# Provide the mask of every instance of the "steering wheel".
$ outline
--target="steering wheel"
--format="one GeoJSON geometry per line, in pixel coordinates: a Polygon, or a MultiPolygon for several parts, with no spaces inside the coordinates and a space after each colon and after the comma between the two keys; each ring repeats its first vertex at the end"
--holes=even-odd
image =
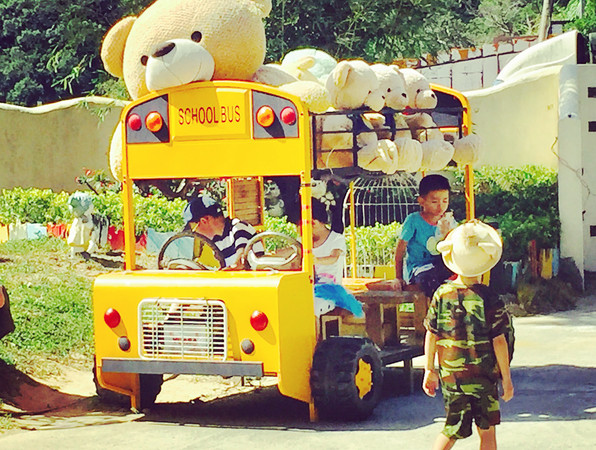
{"type": "Polygon", "coordinates": [[[208,270],[215,271],[219,270],[225,266],[225,260],[221,252],[213,242],[205,236],[200,234],[189,231],[185,231],[176,234],[168,239],[163,245],[159,253],[157,263],[158,269],[177,270],[175,269],[196,270],[208,270]],[[166,251],[177,239],[192,238],[193,246],[197,239],[199,242],[199,256],[201,255],[205,246],[211,249],[219,266],[208,266],[195,260],[182,257],[175,258],[168,260],[165,257],[166,251]]]}
{"type": "Polygon", "coordinates": [[[302,246],[300,242],[293,238],[278,232],[270,231],[267,231],[257,234],[249,240],[244,250],[243,257],[247,269],[252,270],[272,269],[276,270],[280,270],[284,268],[295,261],[301,261],[302,257],[302,246]],[[280,239],[286,243],[291,253],[287,256],[269,255],[257,256],[253,247],[259,242],[263,243],[264,248],[264,240],[271,237],[280,239]]]}

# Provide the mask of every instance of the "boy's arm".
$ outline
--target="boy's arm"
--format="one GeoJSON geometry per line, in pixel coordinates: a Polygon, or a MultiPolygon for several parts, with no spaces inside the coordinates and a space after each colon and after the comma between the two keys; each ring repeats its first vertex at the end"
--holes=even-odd
{"type": "Polygon", "coordinates": [[[399,239],[396,247],[395,256],[396,283],[399,284],[400,289],[405,285],[405,281],[403,279],[403,264],[408,242],[401,239],[399,239]]]}
{"type": "Polygon", "coordinates": [[[492,343],[498,366],[502,377],[503,391],[503,400],[507,402],[514,396],[514,390],[510,372],[508,345],[504,333],[492,339],[492,343]]]}
{"type": "Polygon", "coordinates": [[[436,335],[427,330],[425,336],[424,350],[425,354],[425,369],[423,383],[423,389],[426,394],[431,397],[435,397],[435,391],[437,390],[439,383],[439,378],[435,366],[436,343],[437,339],[436,335]]]}

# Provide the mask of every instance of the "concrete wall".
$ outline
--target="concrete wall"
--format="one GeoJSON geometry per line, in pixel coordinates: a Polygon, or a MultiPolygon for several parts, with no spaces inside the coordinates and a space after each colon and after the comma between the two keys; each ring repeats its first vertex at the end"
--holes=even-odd
{"type": "Polygon", "coordinates": [[[473,126],[472,131],[480,136],[482,143],[482,152],[478,165],[512,166],[517,167],[524,165],[542,165],[553,168],[557,168],[558,162],[555,154],[558,130],[558,107],[559,75],[560,67],[556,66],[535,72],[513,82],[465,93],[470,103],[473,126]]]}
{"type": "Polygon", "coordinates": [[[48,188],[58,191],[73,191],[80,187],[74,178],[83,174],[83,168],[104,170],[110,175],[107,154],[112,133],[116,125],[124,103],[110,99],[97,97],[68,100],[31,108],[27,108],[4,104],[0,104],[0,188],[27,187],[48,188]]]}
{"type": "Polygon", "coordinates": [[[561,249],[562,255],[572,257],[580,270],[596,271],[596,155],[595,151],[596,147],[596,65],[569,65],[562,68],[560,88],[561,95],[559,129],[559,151],[560,155],[559,176],[559,206],[562,230],[561,249]]]}
{"type": "Polygon", "coordinates": [[[527,49],[535,43],[535,37],[526,39],[521,38],[506,42],[485,45],[481,48],[467,49],[454,49],[449,53],[442,53],[437,56],[438,64],[422,67],[418,69],[431,82],[456,89],[463,92],[492,86],[501,70],[519,53],[527,49]]]}

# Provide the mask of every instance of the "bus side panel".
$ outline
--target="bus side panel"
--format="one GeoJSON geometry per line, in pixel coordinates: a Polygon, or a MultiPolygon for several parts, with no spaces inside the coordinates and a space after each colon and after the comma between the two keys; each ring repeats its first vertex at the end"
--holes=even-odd
{"type": "Polygon", "coordinates": [[[309,402],[311,397],[310,388],[310,372],[314,350],[316,344],[315,331],[315,322],[313,298],[313,287],[307,279],[295,278],[284,278],[280,284],[279,291],[279,315],[280,323],[284,325],[279,330],[280,367],[279,384],[279,390],[283,395],[304,401],[309,402]]]}

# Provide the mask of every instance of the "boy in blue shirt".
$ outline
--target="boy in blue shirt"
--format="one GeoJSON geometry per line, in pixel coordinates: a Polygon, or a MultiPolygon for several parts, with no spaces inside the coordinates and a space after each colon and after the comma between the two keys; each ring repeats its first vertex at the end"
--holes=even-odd
{"type": "Polygon", "coordinates": [[[420,181],[418,203],[420,204],[421,210],[407,216],[403,224],[395,253],[396,279],[397,288],[402,288],[408,284],[418,284],[427,297],[432,297],[435,290],[448,278],[453,275],[445,266],[438,251],[436,246],[456,224],[451,212],[447,212],[449,205],[450,187],[449,182],[444,176],[433,174],[425,177],[420,181]]]}

